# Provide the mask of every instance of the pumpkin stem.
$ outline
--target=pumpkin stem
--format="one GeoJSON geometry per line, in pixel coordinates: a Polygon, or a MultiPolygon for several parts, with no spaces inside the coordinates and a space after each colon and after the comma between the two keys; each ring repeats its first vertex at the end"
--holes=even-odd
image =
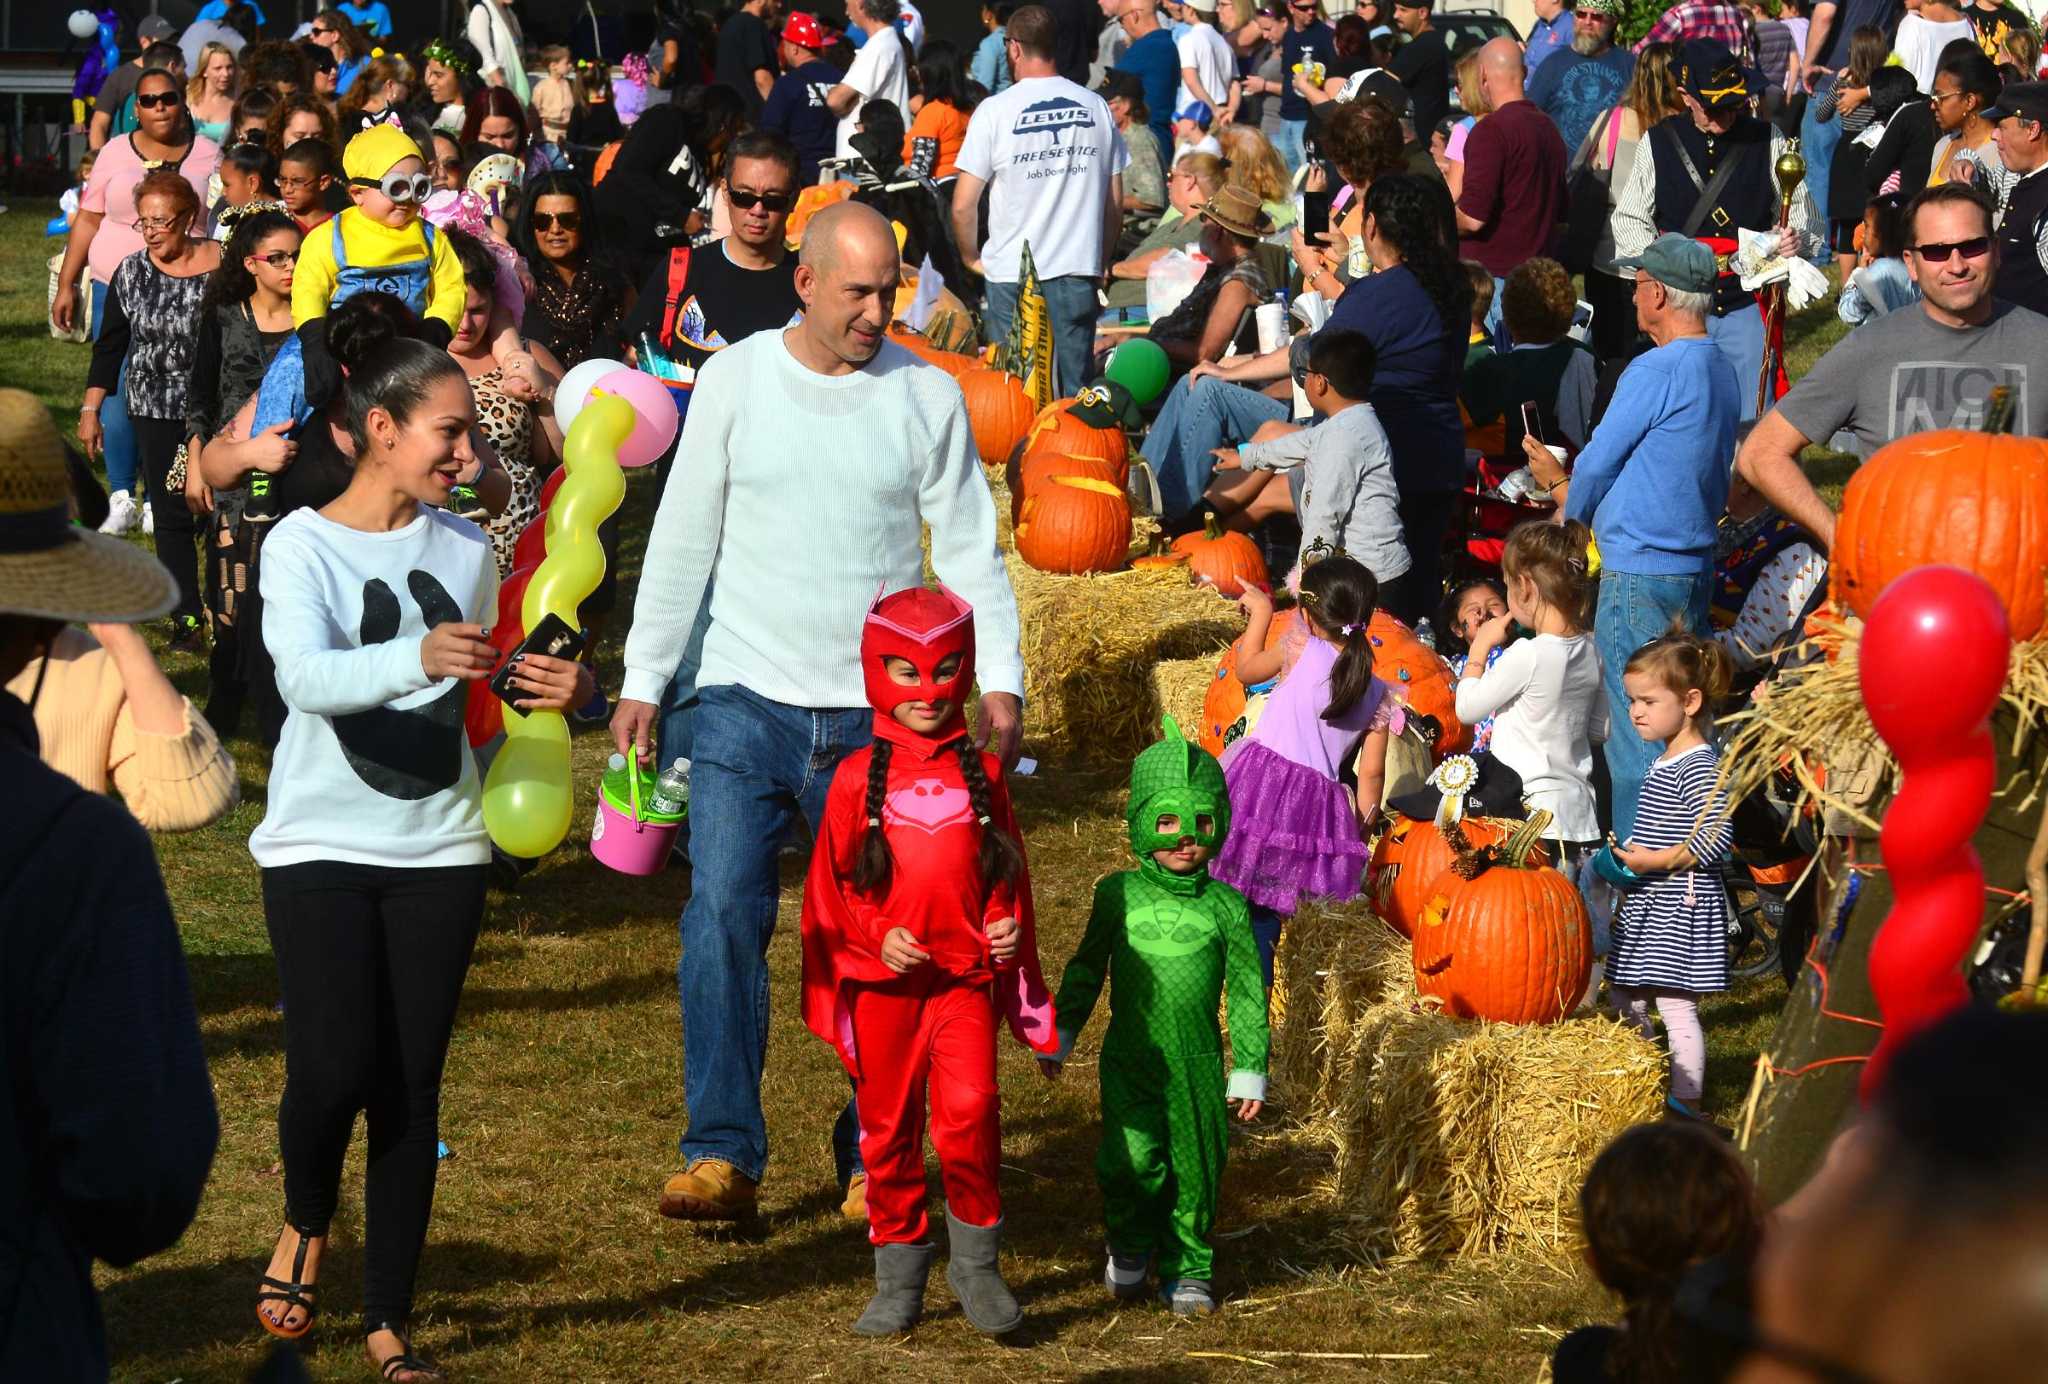
{"type": "Polygon", "coordinates": [[[1224,531],[1214,511],[1205,511],[1204,522],[1204,530],[1205,538],[1212,541],[1217,540],[1223,537],[1224,531]]]}
{"type": "Polygon", "coordinates": [[[2011,389],[2006,385],[1996,385],[1991,391],[1986,404],[1983,432],[1994,434],[2004,434],[2011,432],[2016,405],[2011,389]]]}
{"type": "Polygon", "coordinates": [[[1554,814],[1544,809],[1536,809],[1507,839],[1500,848],[1500,857],[1510,868],[1521,869],[1528,867],[1528,858],[1541,839],[1544,831],[1552,820],[1554,814]]]}

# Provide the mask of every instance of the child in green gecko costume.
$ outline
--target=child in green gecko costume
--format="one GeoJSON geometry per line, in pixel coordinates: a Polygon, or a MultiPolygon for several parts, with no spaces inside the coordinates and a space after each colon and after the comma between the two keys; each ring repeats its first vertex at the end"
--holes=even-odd
{"type": "Polygon", "coordinates": [[[1103,1136],[1096,1163],[1110,1247],[1104,1283],[1119,1300],[1145,1297],[1148,1259],[1156,1259],[1161,1298],[1180,1316],[1214,1311],[1209,1241],[1227,1149],[1227,1105],[1236,1103],[1240,1119],[1254,1119],[1263,1105],[1269,1040],[1266,988],[1246,902],[1236,890],[1210,877],[1206,865],[1228,833],[1230,809],[1222,768],[1167,717],[1164,740],[1142,751],[1134,763],[1127,819],[1139,867],[1100,880],[1084,938],[1063,976],[1055,1003],[1060,1056],[1040,1062],[1055,1077],[1109,978],[1113,983],[1112,1013],[1099,1064],[1103,1136]],[[1225,1081],[1217,1010],[1227,987],[1234,1070],[1225,1081]]]}

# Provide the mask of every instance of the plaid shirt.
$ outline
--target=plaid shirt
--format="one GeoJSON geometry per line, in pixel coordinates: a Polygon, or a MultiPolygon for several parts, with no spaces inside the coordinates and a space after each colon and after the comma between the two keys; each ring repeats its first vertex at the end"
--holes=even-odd
{"type": "Polygon", "coordinates": [[[1753,21],[1747,13],[1735,5],[1714,0],[1680,0],[1669,8],[1635,47],[1637,54],[1649,43],[1665,42],[1677,45],[1689,39],[1708,39],[1725,45],[1747,69],[1757,66],[1757,47],[1753,21]]]}

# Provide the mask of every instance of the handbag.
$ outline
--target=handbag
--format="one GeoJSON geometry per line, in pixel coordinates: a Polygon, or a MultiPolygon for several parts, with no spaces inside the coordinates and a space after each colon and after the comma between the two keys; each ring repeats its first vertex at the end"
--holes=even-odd
{"type": "Polygon", "coordinates": [[[1568,272],[1582,275],[1594,269],[1598,245],[1604,238],[1610,213],[1609,186],[1612,170],[1595,168],[1592,154],[1614,123],[1617,108],[1610,108],[1586,135],[1568,171],[1566,220],[1560,258],[1568,272]]]}

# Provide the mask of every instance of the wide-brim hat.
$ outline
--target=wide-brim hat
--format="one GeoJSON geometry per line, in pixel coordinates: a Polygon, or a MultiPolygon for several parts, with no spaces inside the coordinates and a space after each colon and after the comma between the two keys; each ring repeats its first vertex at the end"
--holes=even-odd
{"type": "Polygon", "coordinates": [[[35,397],[20,389],[0,389],[0,612],[62,621],[132,623],[168,613],[176,603],[177,589],[171,574],[152,554],[121,539],[84,530],[71,522],[69,481],[64,449],[47,409],[35,397]]]}
{"type": "Polygon", "coordinates": [[[1253,193],[1234,184],[1224,184],[1197,213],[1200,218],[1242,237],[1257,239],[1273,233],[1276,224],[1253,193]]]}

